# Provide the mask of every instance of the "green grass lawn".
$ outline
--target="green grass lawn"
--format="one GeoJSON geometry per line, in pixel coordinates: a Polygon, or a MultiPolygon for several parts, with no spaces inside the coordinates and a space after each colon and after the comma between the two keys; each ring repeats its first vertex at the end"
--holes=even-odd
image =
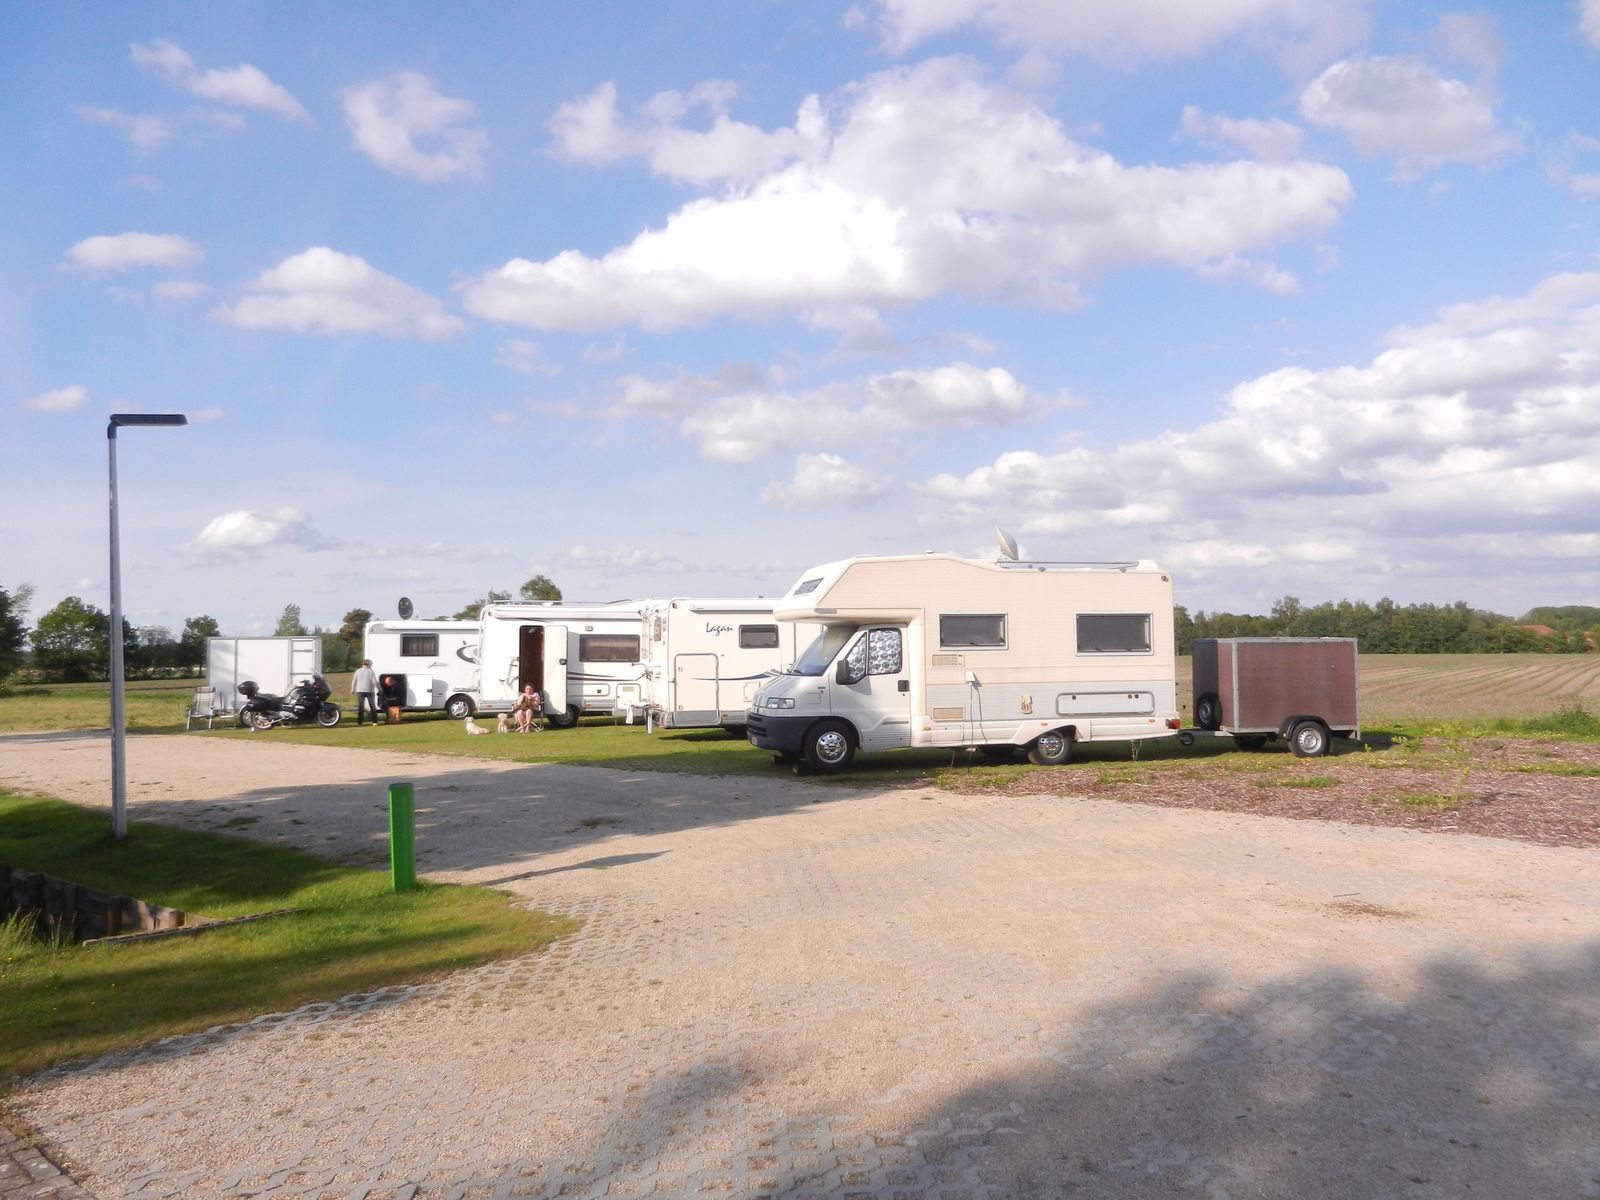
{"type": "Polygon", "coordinates": [[[0,861],[216,918],[293,906],[299,913],[188,937],[132,945],[101,947],[56,946],[0,932],[0,1081],[57,1063],[395,983],[414,982],[438,973],[535,950],[577,928],[574,921],[512,906],[512,896],[492,889],[423,884],[414,892],[393,894],[386,873],[340,867],[298,852],[218,835],[135,822],[135,836],[118,843],[108,836],[103,815],[55,799],[0,794],[0,861]]]}

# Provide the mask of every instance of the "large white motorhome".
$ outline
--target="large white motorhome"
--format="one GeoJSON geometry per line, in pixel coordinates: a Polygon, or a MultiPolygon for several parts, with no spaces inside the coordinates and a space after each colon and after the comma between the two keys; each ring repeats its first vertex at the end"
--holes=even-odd
{"type": "Polygon", "coordinates": [[[504,603],[484,606],[480,621],[479,680],[476,709],[489,713],[509,711],[524,687],[531,686],[542,696],[548,721],[559,727],[572,726],[581,715],[605,715],[624,708],[644,709],[647,670],[643,658],[641,617],[644,601],[621,601],[596,605],[559,603],[504,603]]]}
{"type": "Polygon", "coordinates": [[[758,688],[771,674],[792,663],[822,627],[803,622],[779,622],[773,617],[774,598],[672,598],[646,601],[642,613],[646,661],[648,669],[646,701],[652,723],[666,728],[722,727],[743,734],[748,711],[758,688]]]}
{"type": "Polygon", "coordinates": [[[372,620],[365,628],[363,657],[371,659],[377,676],[394,675],[408,711],[443,710],[458,720],[472,714],[478,681],[479,622],[458,620],[372,620]]]}
{"type": "Polygon", "coordinates": [[[826,627],[791,669],[761,686],[747,719],[750,742],[819,771],[843,770],[857,752],[904,746],[972,746],[997,759],[1025,747],[1030,761],[1043,766],[1067,761],[1075,741],[1144,739],[1177,732],[1172,584],[1154,562],[1062,563],[970,560],[933,553],[909,556],[855,557],[809,569],[774,609],[777,620],[819,622],[826,627]]]}

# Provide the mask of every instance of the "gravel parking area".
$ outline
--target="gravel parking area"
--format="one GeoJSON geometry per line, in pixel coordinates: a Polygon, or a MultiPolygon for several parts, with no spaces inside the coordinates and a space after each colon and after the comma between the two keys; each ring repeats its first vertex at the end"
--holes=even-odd
{"type": "MultiPolygon", "coordinates": [[[[6,1099],[10,1115],[93,1196],[408,1198],[546,1196],[1177,1197],[1453,1197],[1461,1195],[1600,1198],[1600,850],[1060,796],[856,791],[789,778],[727,780],[507,764],[197,736],[130,740],[130,797],[135,817],[232,830],[360,862],[383,858],[383,787],[402,778],[417,783],[420,864],[431,876],[504,886],[542,908],[583,917],[584,929],[547,953],[217,1030],[29,1079],[6,1099]]],[[[108,754],[103,736],[0,736],[0,783],[105,804],[108,754]]]]}

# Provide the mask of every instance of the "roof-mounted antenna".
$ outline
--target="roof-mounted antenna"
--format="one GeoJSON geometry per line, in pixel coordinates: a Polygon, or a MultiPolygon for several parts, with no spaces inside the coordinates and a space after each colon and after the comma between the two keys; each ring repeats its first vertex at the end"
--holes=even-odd
{"type": "Polygon", "coordinates": [[[1000,561],[1016,561],[1018,557],[1018,547],[1014,538],[1003,529],[997,526],[996,531],[1000,561]]]}

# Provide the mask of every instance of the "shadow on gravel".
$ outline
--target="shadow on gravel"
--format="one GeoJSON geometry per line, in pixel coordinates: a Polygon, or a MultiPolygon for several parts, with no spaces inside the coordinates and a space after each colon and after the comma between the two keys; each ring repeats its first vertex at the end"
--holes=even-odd
{"type": "MultiPolygon", "coordinates": [[[[852,799],[860,788],[812,788],[792,779],[772,781],[659,773],[625,772],[605,768],[541,765],[487,771],[474,764],[441,774],[414,778],[418,869],[424,872],[509,868],[506,882],[539,872],[544,856],[600,845],[619,836],[655,835],[720,826],[852,799]]],[[[353,785],[299,780],[206,800],[169,801],[140,797],[133,818],[237,834],[256,840],[293,846],[349,865],[380,867],[388,862],[387,787],[407,777],[388,773],[353,785]]],[[[643,861],[640,855],[628,855],[615,861],[643,861]]]]}
{"type": "Polygon", "coordinates": [[[1075,1028],[1042,1031],[1036,1058],[946,1102],[910,1136],[929,1163],[971,1164],[971,1178],[1016,1196],[1145,1198],[1265,1196],[1346,1200],[1351,1197],[1600,1197],[1600,941],[1571,950],[1537,952],[1493,967],[1446,958],[1424,964],[1404,998],[1378,994],[1357,974],[1329,970],[1297,974],[1246,990],[1223,978],[1189,973],[1093,1011],[1075,1028]],[[1006,1130],[980,1138],[966,1131],[1000,1127],[1006,1130]],[[995,1149],[971,1154],[981,1140],[995,1149]]]}

